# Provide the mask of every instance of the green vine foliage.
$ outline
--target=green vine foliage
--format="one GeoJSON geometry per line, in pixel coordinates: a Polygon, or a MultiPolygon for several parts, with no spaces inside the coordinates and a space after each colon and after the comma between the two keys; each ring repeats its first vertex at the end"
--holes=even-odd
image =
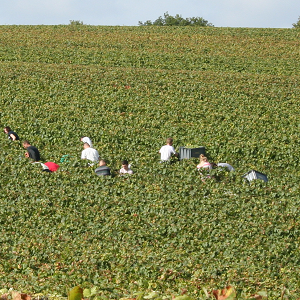
{"type": "Polygon", "coordinates": [[[2,126],[10,126],[22,139],[26,139],[39,148],[44,161],[53,161],[61,166],[56,173],[45,173],[40,166],[28,163],[21,143],[9,141],[4,133],[1,137],[0,162],[1,191],[0,202],[0,288],[66,298],[68,289],[80,285],[85,295],[95,299],[148,298],[208,299],[213,289],[221,289],[229,284],[235,287],[237,298],[244,299],[263,291],[272,299],[283,297],[292,298],[299,294],[299,213],[300,200],[299,185],[299,94],[299,32],[291,29],[270,29],[152,26],[122,27],[62,26],[0,26],[0,117],[2,126]],[[196,168],[198,158],[176,161],[171,164],[159,164],[158,151],[168,136],[174,137],[174,146],[204,146],[209,160],[215,162],[229,162],[236,170],[233,174],[219,169],[209,178],[201,176],[196,168]],[[112,177],[101,178],[94,173],[94,169],[80,160],[82,145],[79,139],[83,134],[91,137],[96,148],[112,170],[112,177]],[[245,182],[241,175],[253,169],[266,174],[270,182],[257,181],[245,182]],[[118,177],[123,158],[132,163],[133,175],[118,177]],[[68,155],[68,161],[60,163],[62,155],[68,155]]]}

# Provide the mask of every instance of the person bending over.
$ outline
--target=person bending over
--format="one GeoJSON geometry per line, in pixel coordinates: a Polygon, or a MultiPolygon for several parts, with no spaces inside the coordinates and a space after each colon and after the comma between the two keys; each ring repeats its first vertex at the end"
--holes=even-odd
{"type": "Polygon", "coordinates": [[[25,153],[25,157],[27,158],[31,158],[34,162],[36,162],[40,161],[40,155],[39,150],[35,147],[31,145],[29,141],[25,140],[24,142],[23,140],[23,147],[28,151],[25,153]]]}
{"type": "Polygon", "coordinates": [[[111,175],[110,170],[110,168],[106,165],[106,161],[102,159],[101,159],[99,163],[99,167],[95,169],[95,173],[99,176],[104,176],[111,175]]]}
{"type": "Polygon", "coordinates": [[[199,158],[200,162],[197,166],[197,169],[202,169],[200,168],[209,169],[207,170],[212,169],[212,167],[210,163],[208,161],[207,157],[206,157],[202,154],[200,154],[199,158]]]}
{"type": "Polygon", "coordinates": [[[9,139],[13,141],[18,140],[19,140],[19,137],[16,132],[12,131],[10,127],[8,126],[7,125],[4,129],[4,133],[6,133],[7,134],[9,139]]]}
{"type": "MultiPolygon", "coordinates": [[[[86,159],[94,163],[99,161],[99,154],[97,150],[93,148],[92,149],[88,143],[84,143],[83,146],[84,149],[81,154],[81,159],[86,159]]],[[[89,164],[92,165],[94,164],[89,164]]]]}

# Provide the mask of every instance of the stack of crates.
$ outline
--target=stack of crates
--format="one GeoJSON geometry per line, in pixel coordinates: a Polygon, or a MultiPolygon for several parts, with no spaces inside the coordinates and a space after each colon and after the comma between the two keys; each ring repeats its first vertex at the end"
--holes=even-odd
{"type": "Polygon", "coordinates": [[[201,154],[205,155],[205,147],[201,146],[197,148],[193,148],[179,147],[179,156],[180,160],[185,159],[189,159],[193,157],[198,158],[199,158],[200,154],[201,154]]]}

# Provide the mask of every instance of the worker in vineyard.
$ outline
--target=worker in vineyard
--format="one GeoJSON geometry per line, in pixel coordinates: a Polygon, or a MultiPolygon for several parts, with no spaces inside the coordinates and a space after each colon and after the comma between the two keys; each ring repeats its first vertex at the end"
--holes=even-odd
{"type": "Polygon", "coordinates": [[[9,139],[13,141],[18,140],[19,140],[19,137],[16,132],[12,131],[12,130],[9,126],[5,126],[7,127],[4,127],[4,133],[6,133],[7,134],[9,139]]]}
{"type": "Polygon", "coordinates": [[[212,167],[208,160],[206,156],[202,154],[200,154],[199,159],[200,161],[198,165],[197,164],[197,169],[201,169],[201,168],[209,170],[213,168],[212,167]]]}
{"type": "Polygon", "coordinates": [[[173,155],[178,157],[178,152],[177,154],[173,146],[173,138],[169,137],[166,141],[166,145],[162,146],[159,152],[161,156],[161,162],[169,161],[173,155]]]}
{"type": "Polygon", "coordinates": [[[99,163],[99,167],[95,169],[95,173],[99,176],[106,176],[111,175],[110,170],[110,168],[106,165],[106,161],[102,159],[101,159],[99,163]]]}
{"type": "Polygon", "coordinates": [[[84,143],[88,143],[91,148],[93,148],[93,146],[92,142],[90,138],[86,136],[82,136],[80,139],[80,141],[82,141],[84,143]]]}
{"type": "Polygon", "coordinates": [[[39,162],[40,160],[40,155],[39,150],[35,147],[31,145],[29,141],[25,140],[24,142],[23,140],[23,147],[28,151],[25,153],[25,157],[27,158],[31,158],[34,162],[39,162]]]}
{"type": "Polygon", "coordinates": [[[125,174],[133,174],[133,172],[130,168],[130,166],[127,160],[123,160],[122,163],[122,167],[119,171],[119,173],[121,176],[125,174]]]}
{"type": "Polygon", "coordinates": [[[81,159],[86,159],[92,162],[93,163],[89,163],[90,166],[94,165],[94,163],[99,161],[99,154],[97,150],[91,147],[90,146],[89,144],[85,142],[83,145],[84,150],[82,151],[81,155],[81,159]]]}

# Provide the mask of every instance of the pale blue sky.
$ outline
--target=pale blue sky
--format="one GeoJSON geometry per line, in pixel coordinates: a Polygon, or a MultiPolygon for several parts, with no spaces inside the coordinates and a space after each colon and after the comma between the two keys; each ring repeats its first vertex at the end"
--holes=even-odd
{"type": "Polygon", "coordinates": [[[293,23],[297,22],[300,15],[300,0],[204,0],[152,0],[150,1],[140,0],[43,0],[0,0],[0,25],[9,25],[13,24],[22,25],[33,25],[42,24],[46,25],[63,24],[69,24],[69,20],[79,20],[91,25],[138,25],[138,21],[154,20],[168,11],[170,15],[180,14],[183,18],[192,17],[202,17],[217,27],[291,28],[293,23]]]}

